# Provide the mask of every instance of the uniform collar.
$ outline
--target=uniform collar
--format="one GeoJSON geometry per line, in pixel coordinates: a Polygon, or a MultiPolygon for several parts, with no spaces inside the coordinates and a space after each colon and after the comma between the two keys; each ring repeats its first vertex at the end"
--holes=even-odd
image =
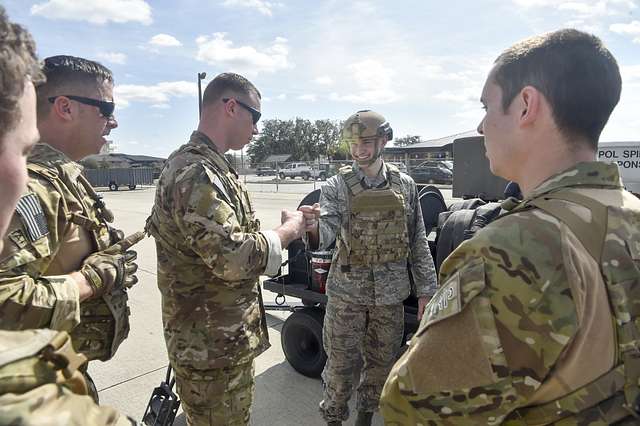
{"type": "Polygon", "coordinates": [[[564,171],[550,177],[533,190],[528,199],[565,187],[572,186],[572,187],[579,186],[621,188],[623,187],[617,164],[594,161],[592,162],[581,162],[564,171]]]}
{"type": "Polygon", "coordinates": [[[61,151],[42,141],[35,145],[28,158],[28,162],[34,163],[49,167],[58,168],[62,170],[66,173],[73,179],[77,179],[83,171],[84,167],[71,159],[61,151]]]}
{"type": "Polygon", "coordinates": [[[231,165],[226,156],[219,152],[217,147],[207,135],[199,131],[195,130],[191,135],[189,143],[199,148],[203,154],[207,156],[226,171],[230,171],[238,178],[238,174],[231,165]]]}
{"type": "Polygon", "coordinates": [[[364,182],[367,187],[377,187],[387,182],[388,180],[386,163],[382,160],[382,166],[376,176],[372,178],[367,177],[355,161],[352,164],[352,169],[356,174],[356,175],[361,182],[364,182]]]}

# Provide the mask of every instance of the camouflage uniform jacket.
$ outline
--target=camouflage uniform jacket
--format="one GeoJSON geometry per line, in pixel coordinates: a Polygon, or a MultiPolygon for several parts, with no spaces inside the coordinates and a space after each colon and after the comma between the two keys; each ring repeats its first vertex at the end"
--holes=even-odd
{"type": "MultiPolygon", "coordinates": [[[[327,281],[327,296],[336,296],[354,303],[365,305],[387,305],[400,303],[409,296],[411,290],[409,274],[406,260],[366,266],[355,266],[339,267],[334,259],[327,281]]],[[[433,294],[436,289],[436,275],[432,258],[429,249],[415,182],[406,174],[400,173],[402,191],[406,205],[405,207],[410,251],[409,261],[415,285],[414,293],[419,297],[433,294]]],[[[319,250],[325,250],[336,238],[343,224],[349,217],[348,204],[349,190],[341,174],[330,178],[322,188],[320,200],[321,210],[319,225],[319,250]]],[[[373,179],[367,178],[355,162],[352,167],[360,179],[370,188],[377,187],[387,182],[387,168],[383,166],[379,175],[373,179]]]]}
{"type": "Polygon", "coordinates": [[[121,426],[137,424],[133,421],[122,416],[112,408],[96,405],[87,393],[87,385],[79,370],[86,363],[87,358],[73,351],[70,336],[65,332],[58,332],[46,329],[17,331],[0,331],[0,424],[5,425],[68,425],[121,426]]]}
{"type": "MultiPolygon", "coordinates": [[[[615,331],[603,278],[598,264],[567,225],[544,211],[534,208],[508,214],[491,223],[461,245],[445,260],[440,271],[441,287],[426,308],[421,324],[408,349],[391,371],[381,396],[381,411],[388,425],[425,424],[451,425],[500,424],[522,406],[543,404],[555,400],[596,379],[614,367],[615,331]]],[[[575,194],[588,194],[612,205],[620,205],[640,212],[640,202],[623,189],[616,165],[594,162],[579,164],[545,181],[523,202],[559,189],[575,194]]],[[[584,209],[576,214],[589,215],[589,210],[584,209]]]]}
{"type": "Polygon", "coordinates": [[[88,300],[80,305],[78,286],[67,274],[79,270],[85,258],[92,253],[107,248],[115,240],[107,223],[113,219],[111,212],[107,210],[82,174],[82,167],[61,152],[44,143],[38,143],[28,159],[29,180],[27,193],[20,199],[5,239],[4,249],[0,256],[0,329],[50,328],[71,332],[77,350],[83,352],[90,359],[109,359],[128,333],[129,328],[126,290],[120,289],[99,299],[88,300]],[[111,321],[105,321],[104,317],[112,317],[111,321]]]}
{"type": "Polygon", "coordinates": [[[262,274],[276,274],[281,262],[281,242],[273,231],[261,232],[246,189],[224,156],[206,135],[196,131],[192,135],[190,141],[172,154],[166,163],[157,186],[155,203],[147,225],[148,232],[156,239],[158,262],[158,285],[161,292],[164,330],[170,360],[176,368],[203,370],[244,363],[249,361],[269,347],[265,318],[261,303],[258,278],[262,274]]]}

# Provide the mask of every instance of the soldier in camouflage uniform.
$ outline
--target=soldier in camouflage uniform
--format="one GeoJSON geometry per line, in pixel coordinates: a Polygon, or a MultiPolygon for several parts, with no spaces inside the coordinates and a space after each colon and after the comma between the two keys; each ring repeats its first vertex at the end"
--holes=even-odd
{"type": "MultiPolygon", "coordinates": [[[[38,128],[42,139],[29,155],[27,168],[29,172],[28,189],[18,202],[0,253],[0,328],[8,330],[48,328],[70,332],[75,349],[88,357],[105,361],[111,358],[129,331],[127,288],[136,283],[135,253],[124,246],[115,246],[122,238],[122,233],[109,226],[114,217],[81,173],[82,167],[75,162],[90,154],[98,153],[105,141],[104,136],[117,126],[113,113],[112,91],[113,83],[111,72],[100,64],[85,59],[68,56],[45,58],[43,70],[48,82],[37,86],[38,128]]],[[[92,394],[97,401],[97,392],[92,388],[92,394]]]]}
{"type": "Polygon", "coordinates": [[[248,192],[223,154],[230,149],[242,149],[257,132],[257,123],[260,117],[260,94],[253,84],[239,74],[223,73],[210,82],[203,95],[200,123],[188,142],[173,153],[166,162],[157,187],[155,203],[147,223],[147,230],[156,240],[158,263],[158,285],[162,295],[163,326],[171,365],[175,369],[177,389],[189,425],[248,425],[253,394],[253,359],[269,347],[265,316],[258,279],[261,274],[275,275],[281,263],[281,250],[304,232],[304,221],[301,212],[282,212],[282,225],[274,230],[261,232],[248,192]]]}
{"type": "MultiPolygon", "coordinates": [[[[43,329],[23,331],[0,331],[0,424],[129,425],[133,423],[110,408],[97,406],[89,396],[85,380],[77,369],[87,361],[84,356],[76,354],[72,347],[69,335],[65,332],[43,329]]],[[[40,82],[42,77],[35,54],[35,47],[30,35],[21,27],[8,21],[4,9],[0,6],[0,116],[0,252],[3,247],[2,239],[11,219],[15,207],[27,184],[26,156],[36,142],[39,136],[36,124],[36,98],[33,82],[40,82]]]]}
{"type": "Polygon", "coordinates": [[[352,393],[354,377],[360,356],[364,362],[360,375],[357,404],[358,414],[356,425],[370,425],[385,380],[401,346],[404,326],[403,301],[409,296],[411,289],[409,274],[410,268],[415,282],[414,293],[419,299],[419,317],[436,287],[434,264],[430,254],[415,182],[407,175],[382,160],[381,154],[387,141],[392,140],[392,129],[381,115],[368,110],[358,112],[346,120],[341,136],[349,142],[354,164],[343,168],[323,186],[319,204],[299,208],[305,213],[310,246],[324,250],[336,239],[336,248],[327,280],[328,301],[324,318],[323,343],[328,359],[322,375],[324,386],[324,399],[320,404],[320,410],[325,420],[331,425],[340,424],[349,416],[347,403],[352,393]]]}
{"type": "Polygon", "coordinates": [[[487,112],[477,131],[485,135],[485,146],[493,173],[519,183],[525,200],[504,202],[508,212],[459,246],[444,262],[440,271],[440,285],[407,352],[397,362],[387,380],[381,399],[381,411],[388,425],[525,425],[624,425],[639,424],[640,337],[638,301],[640,297],[640,201],[622,187],[617,165],[595,162],[599,136],[621,93],[621,79],[616,60],[595,36],[574,30],[562,30],[521,41],[498,57],[484,87],[481,100],[487,112]]]}

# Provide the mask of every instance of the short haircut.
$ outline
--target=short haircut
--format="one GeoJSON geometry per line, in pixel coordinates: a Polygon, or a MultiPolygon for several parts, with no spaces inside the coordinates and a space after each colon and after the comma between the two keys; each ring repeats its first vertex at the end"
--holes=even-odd
{"type": "Polygon", "coordinates": [[[42,70],[47,79],[46,83],[37,87],[38,107],[38,117],[44,116],[49,110],[51,104],[48,100],[49,97],[59,95],[82,95],[76,91],[82,89],[97,90],[103,83],[108,82],[113,84],[113,76],[111,70],[97,62],[83,58],[65,55],[57,55],[45,59],[43,65],[42,70]]]}
{"type": "Polygon", "coordinates": [[[20,25],[10,22],[4,8],[0,5],[0,142],[6,134],[16,126],[20,119],[20,114],[17,104],[23,95],[25,86],[25,77],[29,79],[35,84],[41,83],[44,79],[37,60],[35,44],[29,32],[20,25]]]}
{"type": "Polygon", "coordinates": [[[207,86],[204,92],[202,101],[203,105],[209,105],[221,99],[226,93],[230,92],[239,95],[249,95],[253,92],[261,99],[261,95],[257,88],[247,79],[239,74],[231,73],[222,73],[215,77],[207,86]]]}
{"type": "Polygon", "coordinates": [[[543,94],[551,106],[554,120],[559,129],[569,141],[575,137],[586,138],[591,148],[596,149],[600,135],[612,112],[620,99],[621,87],[621,77],[616,60],[596,36],[573,29],[564,29],[530,38],[516,44],[505,51],[496,59],[493,74],[494,81],[502,89],[502,105],[505,113],[517,94],[526,86],[533,86],[543,94]]]}

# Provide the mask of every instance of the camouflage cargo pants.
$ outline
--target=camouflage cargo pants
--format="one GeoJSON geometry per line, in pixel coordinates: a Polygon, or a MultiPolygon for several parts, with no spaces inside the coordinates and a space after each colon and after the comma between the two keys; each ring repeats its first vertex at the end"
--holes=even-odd
{"type": "Polygon", "coordinates": [[[363,362],[360,372],[360,380],[357,390],[357,410],[371,412],[377,410],[380,395],[384,384],[401,346],[404,323],[403,304],[379,306],[355,305],[333,297],[327,303],[323,331],[323,344],[328,357],[322,376],[324,387],[324,399],[320,405],[321,414],[326,421],[345,421],[349,415],[347,404],[353,390],[353,384],[361,358],[363,362]]]}
{"type": "Polygon", "coordinates": [[[223,368],[207,370],[188,370],[176,368],[176,380],[177,392],[181,400],[181,405],[186,416],[187,424],[191,426],[212,426],[225,425],[236,426],[249,424],[250,412],[254,390],[254,367],[253,362],[223,368]]]}

